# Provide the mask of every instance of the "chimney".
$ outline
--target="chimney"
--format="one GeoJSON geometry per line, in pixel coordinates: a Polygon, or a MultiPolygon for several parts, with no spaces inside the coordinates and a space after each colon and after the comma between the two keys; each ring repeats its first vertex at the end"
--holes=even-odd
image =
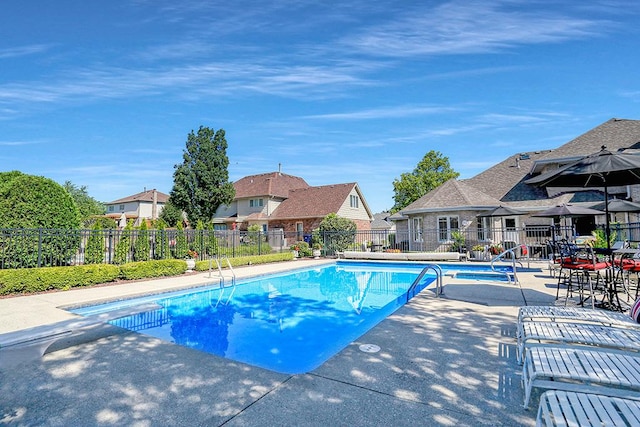
{"type": "Polygon", "coordinates": [[[278,166],[278,175],[281,175],[281,163],[279,163],[278,166]]]}
{"type": "Polygon", "coordinates": [[[152,220],[158,219],[157,218],[157,190],[155,189],[153,189],[152,202],[152,220]]]}

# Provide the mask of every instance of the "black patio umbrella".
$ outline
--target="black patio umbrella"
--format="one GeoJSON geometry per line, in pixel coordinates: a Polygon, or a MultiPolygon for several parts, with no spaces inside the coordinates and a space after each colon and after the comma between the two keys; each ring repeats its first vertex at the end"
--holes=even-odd
{"type": "Polygon", "coordinates": [[[576,205],[566,204],[555,206],[544,211],[538,213],[532,214],[532,216],[539,217],[575,217],[579,216],[602,215],[603,213],[602,211],[590,208],[588,208],[576,205]]]}
{"type": "MultiPolygon", "coordinates": [[[[533,217],[560,217],[561,219],[571,217],[589,216],[596,215],[601,215],[604,213],[601,211],[576,205],[566,204],[561,204],[563,205],[558,205],[538,213],[532,214],[533,217]]],[[[554,232],[553,240],[555,241],[555,234],[554,232]]]]}
{"type": "Polygon", "coordinates": [[[608,250],[610,250],[610,223],[608,205],[608,187],[640,184],[640,155],[622,151],[609,152],[603,144],[601,151],[583,158],[570,164],[528,180],[525,183],[543,187],[594,188],[604,188],[606,221],[605,232],[608,250]]]}
{"type": "Polygon", "coordinates": [[[622,199],[613,199],[608,201],[607,206],[602,202],[592,207],[593,208],[604,212],[606,208],[610,212],[618,213],[617,212],[623,213],[640,212],[640,204],[626,200],[622,199]]]}
{"type": "Polygon", "coordinates": [[[477,215],[480,217],[503,217],[508,216],[525,215],[529,212],[522,211],[502,205],[488,212],[477,215]]]}

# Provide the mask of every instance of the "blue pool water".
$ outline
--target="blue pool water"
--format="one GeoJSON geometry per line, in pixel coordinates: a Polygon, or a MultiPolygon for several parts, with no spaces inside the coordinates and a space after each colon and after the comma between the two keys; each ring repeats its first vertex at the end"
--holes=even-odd
{"type": "MultiPolygon", "coordinates": [[[[90,315],[125,308],[146,307],[144,311],[111,321],[114,325],[227,358],[283,373],[296,374],[313,370],[392,313],[406,302],[406,291],[425,265],[417,264],[339,262],[315,268],[291,271],[283,274],[263,276],[239,282],[237,286],[224,288],[211,287],[134,299],[73,310],[77,314],[90,315]]],[[[435,280],[434,272],[425,276],[419,286],[418,291],[435,280]]],[[[463,266],[455,265],[457,271],[463,266]]],[[[447,267],[442,265],[446,275],[447,267]]]]}

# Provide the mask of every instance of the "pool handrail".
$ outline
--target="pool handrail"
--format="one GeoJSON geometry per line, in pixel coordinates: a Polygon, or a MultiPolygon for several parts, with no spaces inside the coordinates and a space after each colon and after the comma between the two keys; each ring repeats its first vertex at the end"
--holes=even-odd
{"type": "Polygon", "coordinates": [[[417,286],[428,270],[434,269],[436,276],[436,297],[439,297],[442,291],[442,278],[443,274],[442,269],[438,264],[427,264],[420,273],[408,289],[407,292],[407,303],[410,299],[411,292],[414,291],[417,286]]]}
{"type": "Polygon", "coordinates": [[[231,286],[236,286],[236,275],[234,270],[227,256],[220,257],[222,258],[216,257],[211,257],[209,261],[209,277],[211,277],[212,265],[212,259],[215,260],[216,265],[219,273],[219,286],[223,288],[226,286],[225,281],[225,277],[222,271],[222,267],[219,259],[225,259],[228,267],[231,273],[231,279],[232,283],[231,286]]]}
{"type": "Polygon", "coordinates": [[[512,256],[510,257],[512,264],[512,273],[505,272],[509,283],[513,282],[512,281],[512,275],[514,284],[520,284],[517,275],[517,270],[516,261],[522,266],[522,264],[516,259],[516,255],[514,249],[516,248],[511,248],[513,249],[508,249],[499,254],[492,259],[490,263],[491,268],[494,272],[498,272],[497,271],[494,266],[494,262],[502,260],[503,262],[505,257],[510,254],[512,256]]]}

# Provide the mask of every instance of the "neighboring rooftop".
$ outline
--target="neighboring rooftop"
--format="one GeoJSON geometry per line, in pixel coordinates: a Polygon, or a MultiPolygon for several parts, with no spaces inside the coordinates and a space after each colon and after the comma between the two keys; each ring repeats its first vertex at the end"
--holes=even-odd
{"type": "Polygon", "coordinates": [[[120,204],[134,202],[147,202],[152,203],[154,198],[154,191],[156,194],[158,204],[159,203],[166,203],[169,197],[167,194],[160,192],[155,189],[150,190],[146,190],[142,192],[106,203],[107,205],[116,204],[120,204]]]}
{"type": "Polygon", "coordinates": [[[484,193],[469,184],[467,180],[462,180],[450,179],[435,189],[401,210],[404,214],[408,213],[424,211],[449,210],[453,208],[481,208],[501,205],[501,201],[484,193]]]}
{"type": "MultiPolygon", "coordinates": [[[[289,197],[279,205],[269,218],[273,219],[308,218],[323,217],[331,213],[338,213],[343,204],[353,189],[358,187],[356,183],[346,183],[342,184],[336,184],[293,189],[289,193],[289,197]]],[[[364,200],[360,194],[360,199],[364,204],[364,200]]]]}
{"type": "Polygon", "coordinates": [[[278,172],[266,173],[246,176],[233,183],[236,193],[235,199],[264,196],[284,198],[288,198],[291,190],[310,187],[303,178],[278,172]]]}

